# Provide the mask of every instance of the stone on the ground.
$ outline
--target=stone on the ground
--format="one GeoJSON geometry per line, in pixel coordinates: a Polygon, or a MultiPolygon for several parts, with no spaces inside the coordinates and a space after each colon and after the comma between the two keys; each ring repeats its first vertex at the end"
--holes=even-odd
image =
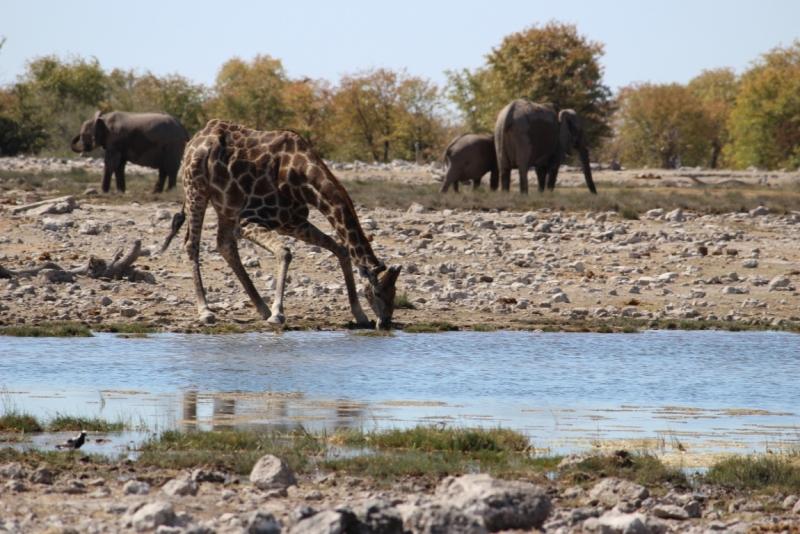
{"type": "Polygon", "coordinates": [[[399,511],[388,501],[380,499],[371,499],[355,507],[353,511],[361,524],[373,534],[403,534],[403,518],[399,511]]]}
{"type": "Polygon", "coordinates": [[[167,502],[157,501],[146,504],[137,510],[132,516],[131,521],[133,528],[138,532],[143,532],[155,529],[161,525],[169,525],[175,518],[175,514],[172,503],[167,502]]]}
{"type": "Polygon", "coordinates": [[[324,510],[300,521],[294,525],[288,530],[289,534],[345,534],[346,532],[359,531],[352,528],[356,527],[353,515],[339,512],[341,511],[331,510],[324,510]]]}
{"type": "Polygon", "coordinates": [[[471,474],[458,477],[449,477],[442,481],[436,489],[435,496],[445,503],[453,505],[466,513],[482,517],[486,528],[492,532],[500,530],[540,528],[551,511],[551,503],[543,488],[528,482],[495,479],[487,474],[471,474]]]}
{"type": "Polygon", "coordinates": [[[427,212],[427,208],[424,206],[418,203],[412,203],[410,207],[408,208],[407,213],[412,214],[422,214],[427,212]]]}
{"type": "Polygon", "coordinates": [[[281,489],[284,490],[288,487],[296,485],[297,481],[289,466],[279,458],[273,455],[268,454],[259,459],[252,469],[250,476],[250,482],[260,489],[265,490],[281,489]]]}
{"type": "Polygon", "coordinates": [[[122,489],[124,494],[139,495],[147,495],[150,491],[150,486],[148,483],[134,480],[130,480],[124,484],[122,489]]]}
{"type": "Polygon", "coordinates": [[[280,521],[275,518],[273,514],[268,512],[259,510],[251,513],[246,518],[244,530],[247,534],[280,534],[282,525],[280,521]]]}
{"type": "Polygon", "coordinates": [[[488,534],[489,531],[486,527],[482,517],[464,512],[454,505],[446,503],[434,502],[412,508],[408,516],[404,518],[404,527],[415,534],[436,534],[440,533],[457,534],[488,534]]]}
{"type": "Polygon", "coordinates": [[[601,481],[589,490],[589,497],[609,506],[613,506],[622,501],[634,503],[641,502],[649,496],[649,491],[644,487],[638,484],[617,478],[609,477],[601,481]]]}
{"type": "Polygon", "coordinates": [[[197,494],[199,486],[197,482],[191,479],[189,473],[183,473],[181,476],[169,481],[161,488],[164,493],[171,496],[180,496],[191,495],[193,496],[197,494]]]}

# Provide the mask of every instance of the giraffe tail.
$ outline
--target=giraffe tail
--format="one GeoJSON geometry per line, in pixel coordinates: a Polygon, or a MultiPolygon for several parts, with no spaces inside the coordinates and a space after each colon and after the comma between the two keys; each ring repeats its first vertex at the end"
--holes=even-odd
{"type": "Polygon", "coordinates": [[[172,219],[172,228],[170,233],[167,237],[159,252],[161,255],[167,249],[175,235],[177,234],[185,221],[186,217],[185,212],[185,203],[182,208],[181,212],[175,214],[172,219]]]}

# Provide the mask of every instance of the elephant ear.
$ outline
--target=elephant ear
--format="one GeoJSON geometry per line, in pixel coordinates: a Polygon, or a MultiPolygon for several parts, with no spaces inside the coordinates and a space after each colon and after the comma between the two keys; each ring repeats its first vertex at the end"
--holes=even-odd
{"type": "Polygon", "coordinates": [[[108,135],[108,128],[101,116],[101,112],[97,111],[93,119],[92,136],[93,137],[95,146],[103,146],[105,149],[105,145],[108,135]]]}

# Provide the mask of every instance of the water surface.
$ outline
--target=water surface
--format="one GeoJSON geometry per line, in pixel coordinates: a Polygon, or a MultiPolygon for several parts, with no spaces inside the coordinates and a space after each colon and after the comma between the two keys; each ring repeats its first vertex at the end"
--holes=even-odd
{"type": "Polygon", "coordinates": [[[679,444],[696,452],[735,450],[746,452],[796,444],[799,437],[800,371],[797,335],[773,332],[711,332],[651,331],[637,334],[566,334],[513,332],[479,333],[458,332],[427,335],[398,333],[393,337],[366,337],[347,332],[301,332],[206,336],[161,333],[145,339],[126,339],[103,333],[91,338],[0,338],[0,381],[15,404],[40,415],[134,415],[152,426],[182,425],[187,428],[256,425],[290,428],[300,424],[312,429],[354,426],[367,430],[411,425],[423,422],[468,426],[485,425],[511,427],[527,433],[536,448],[558,452],[624,444],[671,451],[679,444]]]}

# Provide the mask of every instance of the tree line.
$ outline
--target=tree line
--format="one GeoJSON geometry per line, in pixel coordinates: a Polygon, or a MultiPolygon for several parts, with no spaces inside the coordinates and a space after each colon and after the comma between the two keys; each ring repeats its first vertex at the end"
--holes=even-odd
{"type": "Polygon", "coordinates": [[[324,79],[290,78],[280,60],[263,54],[248,61],[235,57],[222,65],[211,88],[176,74],[164,76],[117,69],[107,72],[95,58],[45,56],[32,59],[15,82],[0,88],[0,155],[31,154],[68,155],[69,141],[96,110],[157,111],[173,114],[192,134],[213,117],[232,119],[256,129],[292,128],[305,137],[322,157],[340,161],[367,161],[414,160],[418,147],[422,161],[438,160],[450,140],[460,132],[492,133],[497,114],[509,101],[519,98],[575,109],[584,120],[594,160],[615,161],[628,167],[657,167],[700,166],[708,168],[798,168],[800,164],[800,40],[760,55],[741,76],[730,69],[705,70],[687,84],[632,83],[614,94],[603,82],[603,45],[580,34],[575,26],[554,21],[509,35],[486,55],[485,64],[473,70],[448,71],[444,88],[402,70],[372,68],[344,75],[334,84],[324,79]]]}

